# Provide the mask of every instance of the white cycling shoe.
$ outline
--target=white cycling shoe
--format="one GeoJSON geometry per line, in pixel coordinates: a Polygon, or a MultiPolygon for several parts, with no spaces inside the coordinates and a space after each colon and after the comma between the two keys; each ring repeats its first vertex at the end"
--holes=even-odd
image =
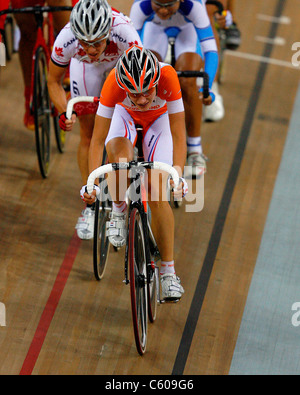
{"type": "Polygon", "coordinates": [[[195,153],[191,153],[189,154],[188,155],[187,162],[187,166],[185,166],[184,175],[185,179],[199,178],[205,174],[207,170],[207,166],[206,163],[207,159],[204,154],[195,153]]]}
{"type": "Polygon", "coordinates": [[[93,238],[94,228],[95,214],[95,210],[89,207],[86,208],[86,209],[82,211],[81,215],[78,219],[75,229],[77,229],[77,234],[79,238],[84,240],[88,240],[93,238]]]}
{"type": "Polygon", "coordinates": [[[162,299],[166,302],[176,302],[180,300],[184,292],[184,290],[180,283],[180,278],[175,275],[175,274],[166,273],[160,276],[161,280],[162,295],[162,299]]]}
{"type": "Polygon", "coordinates": [[[215,96],[215,100],[212,104],[208,106],[204,106],[203,113],[203,118],[205,122],[217,122],[223,119],[225,115],[225,111],[223,101],[223,97],[222,97],[219,92],[218,85],[215,81],[212,87],[212,91],[214,92],[215,96]]]}
{"type": "Polygon", "coordinates": [[[113,246],[118,248],[124,246],[126,243],[127,232],[126,229],[126,213],[120,213],[113,211],[110,214],[110,219],[106,224],[106,235],[107,235],[110,242],[113,246]]]}

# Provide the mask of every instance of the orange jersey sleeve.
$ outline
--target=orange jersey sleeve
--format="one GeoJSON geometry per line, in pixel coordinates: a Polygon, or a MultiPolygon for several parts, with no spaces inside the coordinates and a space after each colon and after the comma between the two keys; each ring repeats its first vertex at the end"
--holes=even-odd
{"type": "Polygon", "coordinates": [[[181,89],[177,73],[172,66],[166,64],[162,64],[161,75],[158,85],[158,89],[157,94],[160,98],[168,102],[173,101],[180,100],[182,97],[181,89]]]}

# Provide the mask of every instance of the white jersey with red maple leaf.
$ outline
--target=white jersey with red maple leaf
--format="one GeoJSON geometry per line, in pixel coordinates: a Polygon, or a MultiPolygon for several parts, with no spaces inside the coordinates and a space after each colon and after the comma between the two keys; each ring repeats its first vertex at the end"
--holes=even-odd
{"type": "Polygon", "coordinates": [[[113,8],[113,22],[109,37],[109,41],[105,51],[96,62],[91,60],[87,55],[83,48],[72,32],[69,23],[64,27],[57,37],[55,41],[51,57],[52,61],[58,66],[67,67],[73,57],[81,62],[90,63],[100,63],[104,62],[108,64],[111,63],[111,69],[114,67],[121,54],[131,46],[135,44],[143,46],[142,45],[140,38],[129,18],[113,8]]]}

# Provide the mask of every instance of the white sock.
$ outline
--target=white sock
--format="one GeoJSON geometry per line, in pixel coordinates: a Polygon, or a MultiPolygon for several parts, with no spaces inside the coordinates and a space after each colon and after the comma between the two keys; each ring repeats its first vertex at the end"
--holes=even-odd
{"type": "Polygon", "coordinates": [[[172,261],[161,261],[160,275],[167,274],[165,273],[175,274],[174,260],[172,261]]]}
{"type": "Polygon", "coordinates": [[[195,152],[202,154],[202,150],[201,137],[187,137],[187,149],[188,153],[195,152]]]}
{"type": "Polygon", "coordinates": [[[124,201],[119,204],[118,204],[114,202],[113,201],[113,206],[112,210],[115,212],[121,213],[125,211],[127,207],[127,205],[126,201],[124,201]]]}

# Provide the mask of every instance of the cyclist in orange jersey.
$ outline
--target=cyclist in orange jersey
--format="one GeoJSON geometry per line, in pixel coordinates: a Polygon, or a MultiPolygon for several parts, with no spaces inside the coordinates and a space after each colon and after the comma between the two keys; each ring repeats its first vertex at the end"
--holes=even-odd
{"type": "MultiPolygon", "coordinates": [[[[90,148],[89,161],[90,172],[100,166],[103,149],[105,144],[110,163],[133,160],[134,147],[137,137],[136,124],[143,125],[142,144],[145,161],[159,161],[175,166],[182,175],[187,153],[185,119],[185,115],[180,86],[176,71],[170,65],[159,62],[152,52],[141,47],[134,45],[125,52],[118,61],[116,68],[111,71],[102,89],[90,148]]],[[[175,298],[180,299],[184,291],[175,273],[174,260],[174,217],[173,212],[163,192],[167,185],[166,174],[158,182],[159,176],[154,178],[152,169],[148,186],[149,194],[148,198],[151,210],[153,231],[161,254],[161,277],[163,298],[175,298]],[[158,190],[162,191],[162,197],[158,190]]],[[[113,202],[113,207],[107,229],[110,242],[118,248],[126,244],[126,203],[124,197],[125,190],[120,192],[113,202]]],[[[96,191],[90,195],[86,193],[84,186],[81,191],[82,198],[89,203],[95,201],[96,191]]],[[[182,183],[176,192],[185,195],[187,191],[187,182],[181,177],[182,183]]]]}
{"type": "MultiPolygon", "coordinates": [[[[20,29],[21,36],[19,44],[19,57],[22,70],[24,85],[25,107],[24,124],[29,130],[34,130],[34,118],[30,111],[30,89],[31,81],[32,55],[36,38],[36,22],[33,14],[26,14],[15,14],[15,19],[20,29]]],[[[53,20],[56,33],[57,33],[69,22],[70,12],[64,11],[62,12],[53,13],[53,20]]],[[[12,8],[16,9],[26,7],[32,7],[38,5],[45,5],[45,0],[11,0],[10,3],[12,8]]],[[[47,6],[71,6],[71,0],[47,0],[47,6]]]]}

